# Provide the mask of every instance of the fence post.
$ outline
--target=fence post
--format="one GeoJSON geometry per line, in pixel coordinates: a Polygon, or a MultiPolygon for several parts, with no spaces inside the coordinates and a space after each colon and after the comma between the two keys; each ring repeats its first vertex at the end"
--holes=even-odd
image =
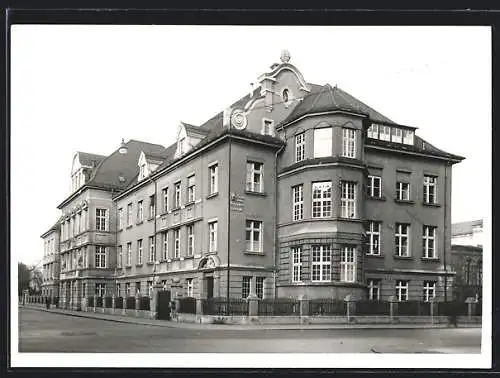
{"type": "Polygon", "coordinates": [[[202,315],[203,313],[203,299],[201,298],[196,298],[196,315],[202,315]]]}
{"type": "Polygon", "coordinates": [[[93,299],[93,310],[94,314],[96,312],[96,308],[97,296],[98,295],[94,294],[93,299]]]}
{"type": "Polygon", "coordinates": [[[135,316],[137,317],[139,316],[140,304],[140,292],[136,292],[135,301],[135,316]]]}
{"type": "Polygon", "coordinates": [[[128,295],[124,297],[123,296],[122,303],[122,315],[125,316],[127,315],[127,303],[128,295]]]}
{"type": "Polygon", "coordinates": [[[470,322],[472,319],[472,314],[475,309],[476,298],[472,297],[468,297],[465,301],[466,304],[467,302],[468,308],[468,321],[470,322]]]}
{"type": "Polygon", "coordinates": [[[299,306],[301,323],[308,323],[309,321],[309,298],[305,295],[303,294],[299,296],[299,306]]]}
{"type": "Polygon", "coordinates": [[[430,298],[429,303],[430,308],[430,312],[431,324],[434,324],[434,312],[435,300],[434,298],[430,298]]]}
{"type": "Polygon", "coordinates": [[[395,316],[397,311],[397,301],[395,296],[391,296],[389,297],[390,311],[390,319],[391,323],[395,320],[395,316]]]}
{"type": "Polygon", "coordinates": [[[351,317],[353,320],[354,312],[352,306],[354,299],[351,294],[348,294],[344,299],[344,300],[346,303],[346,311],[347,321],[348,323],[351,321],[351,317]]]}
{"type": "Polygon", "coordinates": [[[258,303],[259,299],[256,294],[252,293],[249,293],[251,294],[247,297],[248,305],[248,315],[249,317],[253,317],[258,316],[258,303]]]}
{"type": "Polygon", "coordinates": [[[116,302],[116,298],[114,293],[112,295],[112,299],[111,306],[112,312],[110,313],[115,314],[116,302]]]}
{"type": "Polygon", "coordinates": [[[155,277],[150,304],[150,308],[151,316],[152,319],[157,319],[158,317],[157,309],[159,298],[159,291],[162,287],[161,283],[158,278],[159,277],[155,277]]]}

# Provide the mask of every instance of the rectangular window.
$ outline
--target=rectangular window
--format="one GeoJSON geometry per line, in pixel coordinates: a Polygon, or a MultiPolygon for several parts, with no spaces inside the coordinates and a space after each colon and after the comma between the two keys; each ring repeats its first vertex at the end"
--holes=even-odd
{"type": "Polygon", "coordinates": [[[150,236],[149,239],[149,262],[154,262],[156,261],[155,244],[155,240],[154,236],[150,236]]]}
{"type": "Polygon", "coordinates": [[[143,262],[143,246],[142,239],[138,239],[140,240],[137,240],[137,264],[142,264],[143,262]]]}
{"type": "Polygon", "coordinates": [[[396,283],[396,296],[398,299],[398,301],[407,301],[408,299],[408,288],[409,284],[408,281],[401,280],[397,280],[396,283]]]}
{"type": "Polygon", "coordinates": [[[162,258],[163,260],[167,260],[168,258],[168,231],[164,231],[163,233],[162,231],[162,246],[163,244],[162,251],[162,258]]]}
{"type": "Polygon", "coordinates": [[[210,189],[209,194],[213,194],[218,192],[218,165],[214,164],[209,167],[210,183],[210,189]]]}
{"type": "Polygon", "coordinates": [[[431,226],[423,225],[423,258],[437,258],[436,243],[436,226],[431,226]]]}
{"type": "Polygon", "coordinates": [[[325,182],[317,182],[312,184],[312,218],[322,218],[331,216],[332,200],[332,183],[329,181],[325,182]]]}
{"type": "Polygon", "coordinates": [[[192,225],[187,225],[186,230],[187,228],[187,256],[193,256],[194,252],[195,235],[194,234],[194,225],[190,224],[192,225]]]}
{"type": "Polygon", "coordinates": [[[116,295],[117,297],[121,297],[121,285],[122,284],[118,283],[116,285],[116,295]]]}
{"type": "Polygon", "coordinates": [[[389,141],[391,140],[391,129],[389,126],[381,125],[379,127],[380,134],[379,132],[379,138],[380,140],[389,141]]]}
{"type": "Polygon", "coordinates": [[[76,230],[77,230],[76,234],[79,234],[81,231],[81,227],[80,223],[81,215],[82,214],[78,213],[76,215],[76,230]]]}
{"type": "Polygon", "coordinates": [[[246,250],[253,252],[262,252],[262,221],[256,221],[246,220],[246,250]]]}
{"type": "Polygon", "coordinates": [[[424,202],[433,204],[437,202],[436,200],[437,198],[436,191],[437,193],[437,177],[428,175],[425,175],[424,178],[423,192],[424,198],[424,202]]]}
{"type": "Polygon", "coordinates": [[[295,138],[295,161],[297,162],[301,161],[305,159],[305,133],[303,132],[301,133],[296,135],[295,138]]]}
{"type": "Polygon", "coordinates": [[[219,222],[215,221],[208,224],[209,228],[209,252],[213,252],[217,251],[217,244],[218,240],[217,236],[218,230],[218,223],[219,222]]]}
{"type": "Polygon", "coordinates": [[[152,297],[153,293],[153,282],[151,281],[147,281],[148,292],[148,296],[151,297],[152,297]]]}
{"type": "Polygon", "coordinates": [[[368,138],[377,139],[378,139],[379,136],[378,135],[379,128],[377,124],[373,124],[369,127],[368,132],[368,138]]]}
{"type": "Polygon", "coordinates": [[[382,178],[379,176],[370,175],[368,176],[367,187],[367,195],[370,197],[375,197],[380,198],[382,194],[382,178]]]}
{"type": "Polygon", "coordinates": [[[331,281],[331,246],[327,245],[312,245],[312,281],[331,281]]]}
{"type": "Polygon", "coordinates": [[[397,200],[402,201],[409,201],[410,199],[410,183],[406,182],[397,182],[396,184],[396,188],[397,200]]]}
{"type": "Polygon", "coordinates": [[[425,302],[429,302],[431,299],[435,299],[435,291],[436,283],[432,281],[424,281],[423,294],[423,299],[425,302]]]}
{"type": "Polygon", "coordinates": [[[254,192],[263,192],[264,188],[263,187],[263,164],[256,162],[247,162],[246,190],[254,192]]]}
{"type": "Polygon", "coordinates": [[[123,254],[123,249],[121,245],[117,247],[119,248],[118,249],[117,264],[118,268],[121,268],[123,263],[123,257],[122,252],[123,254]]]}
{"type": "Polygon", "coordinates": [[[380,255],[380,227],[381,223],[374,221],[369,221],[366,231],[368,240],[368,244],[367,255],[380,255]]]}
{"type": "Polygon", "coordinates": [[[258,298],[263,299],[263,293],[264,281],[265,277],[256,277],[256,294],[258,298]]]}
{"type": "Polygon", "coordinates": [[[187,280],[186,278],[187,288],[187,297],[189,297],[193,298],[194,296],[194,291],[193,280],[192,278],[188,278],[187,280]]]}
{"type": "Polygon", "coordinates": [[[127,206],[127,226],[133,225],[132,224],[132,203],[129,203],[127,206]]]}
{"type": "Polygon", "coordinates": [[[132,243],[128,242],[130,243],[127,243],[127,266],[130,266],[131,264],[132,248],[132,243]]]}
{"type": "Polygon", "coordinates": [[[342,130],[343,133],[342,156],[350,158],[355,158],[356,156],[356,132],[354,129],[344,128],[342,130]]]}
{"type": "Polygon", "coordinates": [[[131,296],[131,290],[130,283],[125,283],[125,288],[126,296],[129,297],[131,296]]]}
{"type": "Polygon", "coordinates": [[[106,284],[104,283],[96,283],[95,286],[95,294],[99,297],[104,297],[106,293],[106,284]]]}
{"type": "Polygon", "coordinates": [[[168,192],[168,188],[164,188],[162,189],[163,205],[163,213],[166,213],[168,210],[168,197],[169,193],[168,192]]]}
{"type": "Polygon", "coordinates": [[[291,248],[292,256],[292,282],[301,282],[302,259],[302,252],[301,247],[293,247],[291,248]]]}
{"type": "Polygon", "coordinates": [[[293,206],[293,220],[295,221],[302,220],[303,218],[303,212],[304,202],[303,185],[297,185],[293,187],[292,186],[293,206]]]}
{"type": "Polygon", "coordinates": [[[123,227],[123,209],[121,208],[119,209],[118,210],[118,228],[120,231],[123,227]]]}
{"type": "Polygon", "coordinates": [[[143,201],[141,200],[142,201],[138,201],[137,216],[137,223],[143,222],[143,201]]]}
{"type": "Polygon", "coordinates": [[[380,298],[380,280],[373,279],[369,279],[367,280],[368,292],[368,299],[371,300],[379,300],[380,298]]]}
{"type": "Polygon", "coordinates": [[[106,247],[102,246],[96,246],[95,249],[95,267],[98,268],[106,268],[106,247]]]}
{"type": "Polygon", "coordinates": [[[174,189],[175,193],[174,194],[174,208],[179,208],[181,205],[181,182],[177,182],[176,184],[175,182],[174,189]]]}
{"type": "Polygon", "coordinates": [[[347,282],[355,282],[356,278],[356,248],[353,246],[346,246],[341,249],[340,277],[340,281],[347,282]]]}
{"type": "Polygon", "coordinates": [[[107,210],[105,209],[96,209],[96,230],[99,231],[106,231],[107,229],[107,210]]]}
{"type": "Polygon", "coordinates": [[[414,144],[414,131],[410,130],[403,130],[403,144],[412,145],[414,144]]]}
{"type": "Polygon", "coordinates": [[[314,158],[332,156],[333,151],[332,148],[332,130],[331,126],[326,128],[314,129],[314,158]]]}
{"type": "Polygon", "coordinates": [[[402,130],[398,128],[394,127],[392,129],[391,137],[391,141],[397,143],[402,143],[402,130]]]}
{"type": "Polygon", "coordinates": [[[346,218],[356,218],[356,183],[349,181],[341,181],[341,217],[346,218]]]}
{"type": "Polygon", "coordinates": [[[270,135],[273,136],[274,134],[274,125],[272,120],[265,120],[267,119],[263,120],[263,127],[262,134],[266,135],[270,135]]]}
{"type": "Polygon", "coordinates": [[[155,217],[156,213],[156,200],[155,195],[151,195],[149,198],[149,219],[153,219],[155,217]]]}
{"type": "Polygon", "coordinates": [[[174,232],[174,258],[180,258],[180,229],[175,229],[174,232]]]}
{"type": "Polygon", "coordinates": [[[136,293],[140,293],[141,291],[141,284],[140,282],[136,282],[135,285],[135,289],[136,293]]]}
{"type": "Polygon", "coordinates": [[[397,256],[406,257],[410,257],[409,238],[409,233],[410,225],[408,224],[396,223],[395,237],[396,253],[397,256]]]}
{"type": "Polygon", "coordinates": [[[194,202],[195,200],[195,176],[193,175],[187,178],[187,203],[194,202]]]}
{"type": "Polygon", "coordinates": [[[250,294],[250,290],[252,277],[250,276],[243,276],[242,279],[242,298],[247,299],[250,294]]]}

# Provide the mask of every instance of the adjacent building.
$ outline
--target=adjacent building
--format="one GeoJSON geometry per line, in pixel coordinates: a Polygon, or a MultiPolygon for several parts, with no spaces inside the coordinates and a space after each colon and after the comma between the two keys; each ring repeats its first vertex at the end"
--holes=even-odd
{"type": "Polygon", "coordinates": [[[60,223],[56,222],[51,228],[41,235],[44,243],[44,251],[42,263],[42,286],[41,291],[42,295],[53,297],[59,295],[59,275],[60,271],[59,262],[60,234],[60,223]]]}
{"type": "Polygon", "coordinates": [[[454,298],[458,300],[462,301],[469,297],[475,297],[478,299],[482,299],[483,245],[483,220],[470,221],[457,223],[452,224],[452,244],[451,255],[452,265],[456,273],[454,281],[454,298]]]}
{"type": "Polygon", "coordinates": [[[61,268],[59,287],[62,298],[77,309],[82,295],[113,293],[120,295],[149,294],[155,279],[177,295],[197,297],[246,297],[251,293],[264,297],[296,297],[300,296],[342,298],[349,293],[355,297],[386,300],[392,295],[402,300],[451,299],[453,270],[450,265],[451,235],[451,188],[452,166],[464,158],[441,150],[416,135],[416,127],[396,123],[336,86],[309,84],[290,61],[290,54],[285,51],[278,62],[258,78],[259,84],[245,96],[201,125],[179,124],[176,144],[167,147],[131,140],[107,157],[83,153],[75,154],[72,175],[75,191],[58,206],[62,210],[60,254],[61,268]]]}

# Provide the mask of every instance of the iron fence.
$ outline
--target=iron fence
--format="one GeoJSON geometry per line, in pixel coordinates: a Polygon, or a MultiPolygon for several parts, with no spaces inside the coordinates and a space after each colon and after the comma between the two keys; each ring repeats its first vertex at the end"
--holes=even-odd
{"type": "Polygon", "coordinates": [[[112,297],[105,297],[104,300],[104,304],[106,308],[111,308],[112,306],[112,297]]]}
{"type": "Polygon", "coordinates": [[[180,298],[179,301],[179,307],[178,311],[179,313],[183,313],[196,314],[196,299],[191,297],[188,297],[184,298],[180,298]]]}
{"type": "Polygon", "coordinates": [[[87,296],[87,306],[90,307],[94,307],[94,298],[93,296],[89,296],[88,298],[87,296]]]}
{"type": "Polygon", "coordinates": [[[96,300],[95,307],[101,308],[102,306],[103,308],[103,297],[98,296],[97,298],[96,296],[96,300]]]}
{"type": "Polygon", "coordinates": [[[131,296],[130,296],[126,298],[126,308],[129,309],[135,309],[136,306],[135,301],[135,297],[131,296]]]}
{"type": "Polygon", "coordinates": [[[141,296],[139,302],[139,310],[143,310],[148,311],[150,310],[150,297],[148,296],[141,296]]]}
{"type": "Polygon", "coordinates": [[[245,316],[248,315],[248,302],[244,299],[234,298],[230,298],[229,301],[225,298],[211,298],[209,299],[204,299],[202,303],[203,310],[203,314],[210,315],[241,315],[245,316]]]}
{"type": "Polygon", "coordinates": [[[437,311],[435,311],[437,315],[442,316],[464,316],[468,315],[468,304],[461,302],[454,301],[452,302],[435,302],[437,311]]]}
{"type": "Polygon", "coordinates": [[[116,297],[115,300],[115,308],[123,308],[123,297],[116,297]]]}
{"type": "Polygon", "coordinates": [[[297,299],[289,298],[272,298],[268,299],[263,299],[258,302],[258,316],[296,316],[300,315],[300,303],[297,299]]]}
{"type": "Polygon", "coordinates": [[[478,316],[482,316],[482,302],[480,301],[481,302],[477,302],[475,306],[475,314],[472,315],[478,316]]]}
{"type": "Polygon", "coordinates": [[[388,316],[390,313],[390,304],[388,301],[370,300],[360,300],[355,302],[355,309],[354,311],[355,315],[366,316],[388,316]]]}
{"type": "Polygon", "coordinates": [[[311,316],[320,315],[335,316],[339,316],[346,315],[347,311],[347,304],[345,301],[341,300],[326,298],[321,299],[314,299],[310,300],[309,305],[309,313],[311,316]]]}
{"type": "Polygon", "coordinates": [[[395,315],[400,316],[430,316],[431,314],[430,308],[431,304],[429,302],[413,301],[401,301],[397,303],[395,315]]]}

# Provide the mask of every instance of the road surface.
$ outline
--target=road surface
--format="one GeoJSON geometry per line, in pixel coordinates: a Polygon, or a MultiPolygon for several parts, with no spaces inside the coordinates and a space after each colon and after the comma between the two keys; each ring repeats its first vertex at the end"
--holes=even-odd
{"type": "Polygon", "coordinates": [[[100,353],[107,352],[130,353],[169,353],[266,353],[270,352],[283,353],[434,353],[480,353],[481,335],[481,328],[409,329],[322,329],[272,330],[256,329],[252,330],[238,329],[233,330],[172,328],[133,324],[77,317],[23,308],[19,312],[19,352],[53,352],[100,353]]]}

